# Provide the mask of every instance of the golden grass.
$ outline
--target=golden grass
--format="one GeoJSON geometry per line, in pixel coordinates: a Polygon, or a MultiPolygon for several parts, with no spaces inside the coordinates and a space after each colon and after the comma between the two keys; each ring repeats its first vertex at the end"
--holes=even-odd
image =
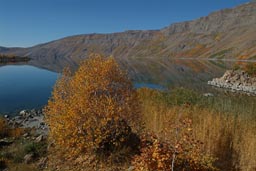
{"type": "MultiPolygon", "coordinates": [[[[143,108],[142,110],[145,123],[145,127],[149,130],[154,132],[161,136],[164,136],[161,132],[164,128],[168,128],[169,122],[174,122],[179,119],[189,117],[193,122],[193,137],[205,143],[204,144],[204,149],[206,153],[218,158],[218,159],[215,165],[222,170],[231,170],[252,171],[256,171],[256,120],[249,117],[245,117],[240,115],[233,115],[230,113],[224,113],[210,108],[200,107],[196,105],[167,105],[165,101],[157,98],[159,92],[143,90],[139,90],[142,101],[143,108]]],[[[173,135],[165,135],[164,138],[173,138],[173,135]]]]}

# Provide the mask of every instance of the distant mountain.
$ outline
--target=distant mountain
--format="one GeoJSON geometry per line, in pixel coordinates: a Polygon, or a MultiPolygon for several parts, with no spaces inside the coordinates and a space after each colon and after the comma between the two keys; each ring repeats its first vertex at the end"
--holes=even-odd
{"type": "Polygon", "coordinates": [[[77,65],[80,60],[87,57],[91,53],[102,53],[106,55],[113,55],[122,65],[135,65],[132,61],[136,60],[166,58],[196,58],[231,59],[256,59],[256,3],[252,2],[230,9],[225,9],[220,11],[214,12],[207,16],[191,21],[176,23],[159,30],[139,31],[127,31],[119,33],[105,34],[91,34],[79,35],[68,37],[47,43],[38,45],[28,48],[8,48],[0,47],[0,53],[13,54],[21,56],[27,56],[34,59],[35,64],[48,68],[52,65],[57,64],[61,68],[68,64],[77,65]]]}

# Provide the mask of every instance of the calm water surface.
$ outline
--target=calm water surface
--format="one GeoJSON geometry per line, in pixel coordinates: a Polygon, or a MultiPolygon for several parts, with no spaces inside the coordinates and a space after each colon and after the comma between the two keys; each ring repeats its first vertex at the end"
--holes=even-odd
{"type": "MultiPolygon", "coordinates": [[[[231,66],[230,62],[226,63],[222,61],[218,62],[214,61],[179,60],[163,60],[165,61],[157,60],[158,61],[150,60],[138,60],[130,64],[125,64],[124,69],[128,70],[136,88],[146,87],[163,90],[170,86],[179,86],[196,88],[205,92],[210,92],[211,87],[206,84],[208,80],[210,80],[215,77],[219,77],[231,66]]],[[[51,94],[52,89],[59,74],[55,72],[49,71],[62,67],[55,63],[50,63],[45,65],[38,65],[40,68],[28,65],[12,65],[0,66],[0,114],[10,113],[14,113],[21,110],[26,109],[40,108],[46,104],[51,94]],[[41,68],[47,68],[50,70],[40,69],[41,68]]]]}
{"type": "Polygon", "coordinates": [[[12,65],[8,65],[6,66],[1,66],[0,69],[0,113],[6,113],[18,111],[24,109],[33,108],[37,108],[41,107],[46,104],[49,97],[54,84],[57,78],[58,74],[47,70],[41,69],[32,66],[22,65],[24,66],[12,65]]]}

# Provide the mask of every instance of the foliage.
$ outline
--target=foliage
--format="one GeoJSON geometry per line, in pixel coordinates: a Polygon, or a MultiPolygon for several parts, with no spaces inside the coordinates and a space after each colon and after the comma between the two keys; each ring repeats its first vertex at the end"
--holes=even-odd
{"type": "Polygon", "coordinates": [[[256,63],[252,63],[254,62],[246,64],[243,68],[249,75],[254,76],[256,77],[256,63]]]}
{"type": "Polygon", "coordinates": [[[156,171],[154,170],[163,171],[172,171],[176,170],[193,171],[206,171],[217,170],[213,166],[214,158],[210,157],[203,153],[202,143],[199,141],[194,139],[192,136],[191,120],[186,119],[172,126],[168,127],[169,128],[164,130],[168,132],[170,131],[174,138],[170,139],[166,137],[162,141],[155,136],[151,136],[150,139],[151,140],[143,139],[144,144],[142,145],[141,154],[134,157],[133,164],[135,167],[135,171],[156,171]]]}
{"type": "Polygon", "coordinates": [[[172,156],[173,151],[170,148],[169,144],[165,143],[161,143],[156,137],[153,136],[149,139],[151,140],[143,139],[142,140],[141,154],[134,157],[132,163],[135,168],[134,170],[137,171],[151,171],[160,170],[158,171],[165,170],[171,170],[172,156]]]}
{"type": "Polygon", "coordinates": [[[192,90],[187,89],[183,88],[176,88],[171,91],[172,95],[172,99],[169,100],[169,103],[171,103],[175,105],[194,105],[198,103],[201,99],[201,96],[197,93],[192,90]]]}
{"type": "MultiPolygon", "coordinates": [[[[255,171],[256,152],[256,135],[255,131],[256,127],[256,102],[255,97],[235,94],[231,94],[227,92],[216,94],[212,97],[205,97],[198,93],[195,94],[198,99],[195,104],[187,105],[172,105],[170,102],[174,95],[170,92],[164,92],[142,88],[138,90],[142,103],[142,115],[145,122],[145,128],[153,132],[158,136],[163,137],[168,137],[165,139],[172,140],[175,138],[172,133],[164,134],[163,130],[166,128],[171,128],[169,122],[165,122],[170,120],[175,121],[184,118],[190,118],[193,122],[191,126],[193,131],[192,132],[194,139],[199,140],[202,142],[203,151],[209,155],[217,158],[214,165],[221,170],[242,170],[255,171]]],[[[180,96],[176,94],[175,96],[180,96]]]]}
{"type": "Polygon", "coordinates": [[[47,144],[44,142],[34,143],[36,142],[33,142],[29,143],[24,146],[24,150],[25,154],[33,154],[34,157],[39,157],[45,155],[47,150],[47,144]]]}
{"type": "Polygon", "coordinates": [[[256,76],[256,63],[252,62],[247,62],[249,63],[238,63],[233,66],[233,69],[236,70],[243,70],[251,76],[256,76]]]}
{"type": "Polygon", "coordinates": [[[158,103],[164,102],[167,105],[172,106],[176,106],[176,105],[180,106],[189,105],[193,105],[200,104],[203,100],[203,96],[196,92],[195,91],[184,88],[180,87],[182,88],[174,88],[169,91],[163,92],[146,88],[141,88],[139,91],[140,97],[142,98],[142,102],[143,100],[152,99],[158,103]]]}
{"type": "Polygon", "coordinates": [[[134,131],[138,131],[140,126],[139,105],[137,94],[133,87],[131,82],[112,57],[108,58],[105,58],[99,55],[93,54],[86,60],[82,62],[78,70],[72,75],[68,70],[64,71],[63,75],[57,82],[54,88],[52,95],[45,110],[47,122],[50,126],[50,130],[49,135],[51,140],[54,141],[54,146],[68,158],[74,158],[80,154],[89,153],[94,153],[102,155],[102,152],[108,154],[126,145],[130,145],[128,142],[132,136],[134,131]]]}

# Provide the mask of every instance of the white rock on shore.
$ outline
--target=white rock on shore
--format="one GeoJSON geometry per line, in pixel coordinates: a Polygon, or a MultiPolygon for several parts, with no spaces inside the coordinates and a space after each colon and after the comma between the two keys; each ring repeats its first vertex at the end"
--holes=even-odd
{"type": "Polygon", "coordinates": [[[8,118],[8,124],[13,127],[31,128],[35,128],[38,134],[42,134],[44,135],[48,134],[48,126],[45,124],[44,119],[44,115],[42,111],[40,110],[36,110],[32,109],[34,110],[24,110],[20,111],[19,115],[16,116],[11,118],[8,118]]]}
{"type": "Polygon", "coordinates": [[[213,86],[221,88],[225,88],[230,89],[234,91],[241,91],[255,95],[256,95],[256,77],[250,77],[245,71],[239,70],[227,70],[221,78],[214,78],[212,81],[208,81],[208,84],[213,86]]]}

